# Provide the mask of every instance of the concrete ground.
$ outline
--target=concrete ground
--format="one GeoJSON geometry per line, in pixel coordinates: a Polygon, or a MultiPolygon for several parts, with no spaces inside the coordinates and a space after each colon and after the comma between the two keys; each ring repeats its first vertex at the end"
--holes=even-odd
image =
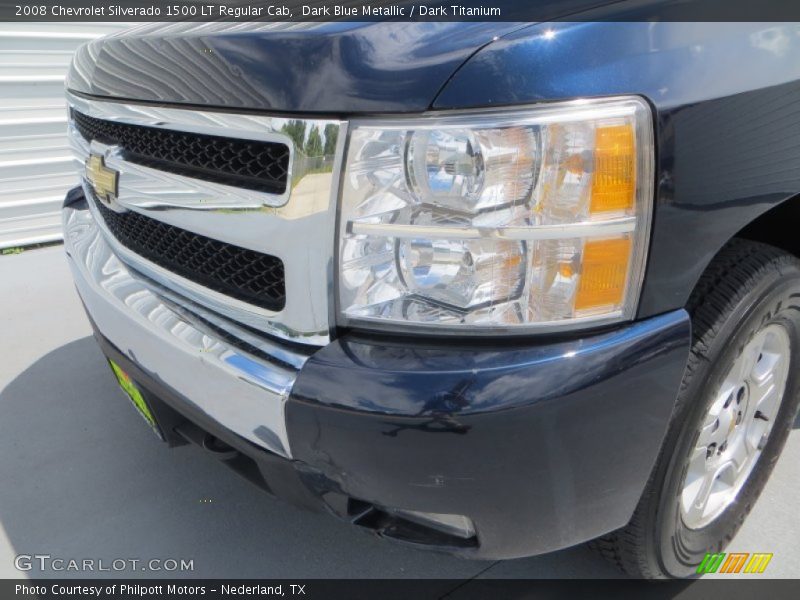
{"type": "MultiPolygon", "coordinates": [[[[158,443],[120,394],[90,333],[90,327],[74,291],[61,246],[0,257],[0,578],[92,574],[15,569],[14,557],[21,554],[48,554],[54,557],[97,560],[169,558],[193,560],[194,571],[182,575],[197,578],[303,578],[348,577],[427,578],[618,578],[619,573],[582,546],[538,557],[500,562],[473,562],[410,549],[377,540],[326,515],[304,512],[271,498],[191,446],[170,450],[158,443]]],[[[796,514],[800,495],[800,430],[796,427],[765,491],[729,550],[737,552],[771,552],[775,555],[764,576],[800,578],[800,520],[796,514]]],[[[118,576],[164,575],[125,570],[118,576]]]]}

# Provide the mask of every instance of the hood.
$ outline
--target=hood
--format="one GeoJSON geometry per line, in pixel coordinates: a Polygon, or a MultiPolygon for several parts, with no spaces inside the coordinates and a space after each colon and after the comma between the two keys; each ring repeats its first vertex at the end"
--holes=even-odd
{"type": "Polygon", "coordinates": [[[250,23],[208,23],[148,24],[86,44],[76,54],[67,81],[68,89],[93,95],[141,101],[291,112],[345,113],[426,110],[447,80],[477,49],[524,25],[517,23],[341,23],[250,23]]]}
{"type": "MultiPolygon", "coordinates": [[[[148,102],[209,106],[268,111],[337,114],[373,112],[414,112],[426,110],[456,71],[480,49],[506,35],[532,24],[519,22],[319,22],[267,23],[262,22],[145,24],[87,44],[76,53],[66,84],[70,89],[92,95],[148,102]]],[[[541,20],[556,19],[606,5],[614,5],[621,0],[541,0],[534,6],[541,20]]],[[[520,12],[518,0],[499,0],[509,16],[520,12]]]]}

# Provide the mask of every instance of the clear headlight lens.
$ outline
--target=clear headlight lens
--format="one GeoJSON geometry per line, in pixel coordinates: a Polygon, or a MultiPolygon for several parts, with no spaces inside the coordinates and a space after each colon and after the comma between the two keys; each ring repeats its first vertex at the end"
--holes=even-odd
{"type": "Polygon", "coordinates": [[[375,326],[413,326],[485,331],[566,328],[633,318],[644,268],[652,200],[653,156],[652,123],[648,105],[638,97],[542,105],[523,109],[407,119],[374,119],[352,122],[341,188],[338,281],[341,320],[375,326]]]}

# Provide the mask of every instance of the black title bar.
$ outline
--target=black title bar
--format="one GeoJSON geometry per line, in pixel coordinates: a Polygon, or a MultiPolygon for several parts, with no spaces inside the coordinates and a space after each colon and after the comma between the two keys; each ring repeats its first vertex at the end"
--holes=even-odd
{"type": "Polygon", "coordinates": [[[479,579],[466,581],[433,579],[427,580],[266,580],[262,581],[234,580],[204,580],[156,579],[124,580],[100,579],[0,580],[0,595],[4,600],[32,598],[61,600],[108,599],[135,600],[180,600],[198,598],[213,600],[237,598],[259,599],[280,598],[296,600],[343,599],[417,600],[436,599],[466,600],[491,598],[516,599],[546,599],[584,597],[598,598],[667,600],[678,597],[682,600],[697,600],[718,596],[731,600],[750,600],[754,597],[766,597],[777,600],[797,598],[800,587],[798,580],[761,580],[749,577],[734,577],[724,580],[698,580],[651,582],[628,580],[517,580],[479,579]]]}
{"type": "Polygon", "coordinates": [[[555,20],[590,21],[800,21],[800,2],[792,0],[617,0],[432,0],[423,2],[411,0],[293,0],[273,1],[251,0],[48,0],[16,1],[0,0],[0,21],[40,22],[49,21],[121,21],[126,22],[189,21],[203,22],[210,21],[244,22],[249,21],[379,21],[386,20],[423,22],[460,21],[532,22],[555,20]]]}

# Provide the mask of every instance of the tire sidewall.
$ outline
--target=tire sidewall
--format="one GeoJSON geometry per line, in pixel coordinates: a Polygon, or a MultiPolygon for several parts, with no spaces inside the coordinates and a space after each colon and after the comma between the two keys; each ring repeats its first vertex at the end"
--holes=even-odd
{"type": "Polygon", "coordinates": [[[800,270],[793,266],[784,273],[771,269],[772,276],[764,278],[732,311],[708,348],[703,365],[694,372],[691,382],[682,392],[678,405],[683,417],[676,420],[679,428],[667,467],[656,520],[656,543],[659,555],[660,570],[671,577],[689,577],[696,574],[696,566],[707,552],[719,552],[725,547],[742,524],[764,486],[790,432],[800,400],[800,312],[797,308],[800,304],[800,270]],[[715,520],[701,529],[691,530],[683,524],[680,511],[680,496],[690,453],[694,449],[704,418],[717,390],[734,360],[756,333],[769,323],[779,323],[785,326],[790,337],[791,355],[785,394],[775,423],[760,457],[734,502],[715,520]]]}

